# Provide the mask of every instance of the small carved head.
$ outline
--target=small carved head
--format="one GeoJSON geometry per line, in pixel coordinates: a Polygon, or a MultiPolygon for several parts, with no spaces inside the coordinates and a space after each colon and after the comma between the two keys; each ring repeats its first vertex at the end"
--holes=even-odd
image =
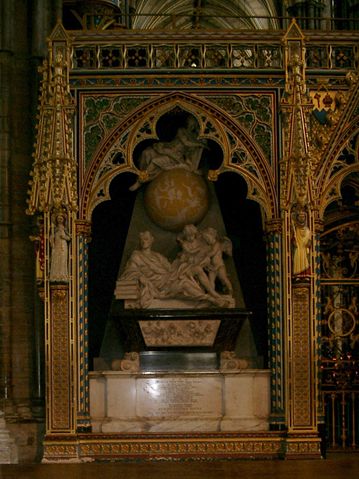
{"type": "Polygon", "coordinates": [[[297,224],[301,225],[305,225],[307,221],[307,215],[304,209],[299,209],[296,214],[295,216],[297,224]]]}
{"type": "Polygon", "coordinates": [[[65,225],[66,218],[64,214],[60,212],[60,213],[57,214],[55,218],[55,221],[57,225],[65,225]]]}
{"type": "Polygon", "coordinates": [[[198,231],[195,225],[191,224],[187,225],[183,228],[183,233],[186,239],[191,240],[192,240],[197,236],[198,232],[198,231]]]}
{"type": "Polygon", "coordinates": [[[212,244],[216,243],[218,237],[218,233],[217,232],[214,228],[210,227],[209,227],[205,229],[202,234],[206,242],[211,245],[212,244]]]}
{"type": "Polygon", "coordinates": [[[139,235],[140,243],[142,248],[147,248],[151,247],[152,243],[153,243],[154,239],[153,235],[148,231],[143,231],[145,232],[140,232],[139,235]]]}

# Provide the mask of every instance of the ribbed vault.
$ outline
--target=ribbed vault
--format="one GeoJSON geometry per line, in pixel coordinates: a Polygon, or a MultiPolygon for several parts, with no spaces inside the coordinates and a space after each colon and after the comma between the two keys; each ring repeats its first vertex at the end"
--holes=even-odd
{"type": "Polygon", "coordinates": [[[176,28],[187,29],[199,28],[214,29],[274,29],[278,28],[278,20],[270,17],[276,17],[280,15],[276,8],[274,0],[230,0],[223,1],[219,0],[166,0],[159,2],[155,0],[138,0],[135,4],[134,12],[136,15],[132,27],[136,29],[161,29],[170,26],[171,22],[175,21],[176,28]]]}

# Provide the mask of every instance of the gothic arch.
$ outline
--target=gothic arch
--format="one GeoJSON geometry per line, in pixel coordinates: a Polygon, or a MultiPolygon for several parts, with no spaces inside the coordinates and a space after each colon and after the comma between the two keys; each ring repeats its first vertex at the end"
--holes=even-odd
{"type": "Polygon", "coordinates": [[[158,97],[154,100],[141,106],[115,128],[101,143],[92,161],[85,179],[80,200],[80,218],[89,220],[94,208],[103,201],[110,199],[109,188],[114,177],[121,173],[125,172],[139,173],[133,161],[133,153],[136,146],[145,139],[157,139],[155,128],[158,119],[164,114],[177,107],[196,117],[201,129],[200,137],[216,141],[222,147],[224,160],[219,169],[210,171],[212,181],[220,174],[225,171],[234,171],[242,176],[248,185],[248,198],[257,201],[262,208],[267,220],[277,217],[277,205],[273,171],[260,148],[247,132],[227,114],[211,103],[195,95],[179,92],[175,92],[158,97]],[[232,162],[232,156],[240,145],[247,153],[247,159],[242,162],[232,162]],[[114,156],[117,152],[122,154],[122,161],[113,163],[114,156]]]}
{"type": "Polygon", "coordinates": [[[330,155],[323,165],[322,172],[317,181],[317,190],[319,195],[322,199],[320,205],[319,215],[322,219],[326,209],[332,202],[341,198],[341,187],[345,178],[354,172],[359,172],[359,132],[357,118],[355,118],[342,133],[340,137],[340,142],[338,142],[332,147],[330,155]],[[348,147],[353,150],[354,160],[349,162],[343,155],[344,150],[348,147]],[[353,148],[350,143],[355,143],[353,148]]]}

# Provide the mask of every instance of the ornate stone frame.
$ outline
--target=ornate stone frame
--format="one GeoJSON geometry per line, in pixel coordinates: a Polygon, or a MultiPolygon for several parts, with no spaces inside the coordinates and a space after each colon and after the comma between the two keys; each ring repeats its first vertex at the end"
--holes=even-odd
{"type": "MultiPolygon", "coordinates": [[[[282,165],[269,164],[260,148],[253,141],[243,127],[210,100],[210,95],[201,91],[203,85],[215,84],[218,78],[215,74],[191,73],[183,76],[181,87],[176,86],[176,72],[166,76],[169,87],[166,95],[162,85],[159,90],[152,77],[137,73],[129,77],[117,77],[117,86],[123,93],[130,92],[149,81],[152,98],[123,118],[118,124],[100,143],[86,172],[78,162],[81,145],[79,134],[83,125],[81,115],[74,118],[75,107],[72,92],[82,84],[91,91],[108,89],[105,77],[97,79],[88,72],[85,80],[71,67],[73,42],[93,42],[92,37],[67,33],[59,23],[49,39],[49,57],[42,70],[43,78],[39,110],[39,125],[28,212],[42,215],[44,220],[44,239],[43,277],[39,278],[44,291],[45,318],[46,392],[46,436],[44,444],[44,461],[54,461],[132,458],[245,457],[320,457],[318,382],[317,324],[319,317],[316,301],[318,294],[318,239],[321,216],[327,203],[322,203],[320,213],[315,202],[319,189],[327,194],[328,202],[336,177],[327,174],[324,167],[315,185],[303,160],[311,162],[312,171],[323,165],[315,151],[310,150],[307,116],[311,106],[305,94],[304,37],[294,21],[284,38],[285,72],[285,83],[279,80],[272,92],[284,85],[287,93],[281,105],[285,115],[283,126],[282,165]],[[206,122],[210,121],[213,128],[207,138],[221,140],[227,157],[221,169],[211,172],[213,180],[224,171],[233,170],[242,175],[248,184],[250,196],[261,204],[266,226],[267,249],[268,306],[272,379],[272,426],[275,431],[263,434],[239,434],[159,435],[148,437],[139,435],[115,436],[91,434],[88,401],[88,349],[87,310],[88,244],[91,234],[91,211],[102,199],[108,197],[108,187],[113,177],[124,171],[137,171],[130,157],[138,138],[136,134],[146,121],[155,122],[155,118],[175,105],[179,105],[196,116],[204,133],[206,122]],[[310,254],[312,274],[308,282],[293,283],[291,269],[291,213],[296,204],[306,200],[309,205],[309,226],[313,234],[310,254]],[[53,218],[60,210],[65,214],[71,238],[69,249],[70,265],[68,282],[56,283],[49,281],[50,236],[53,218]],[[247,152],[250,166],[230,163],[231,139],[240,138],[247,152]],[[122,165],[106,167],[111,149],[119,141],[127,159],[122,165]],[[281,189],[277,177],[277,167],[280,171],[281,189]]],[[[239,77],[234,75],[223,89],[231,94],[240,85],[239,77]]],[[[335,161],[332,147],[329,168],[335,161]]],[[[108,41],[120,41],[116,36],[110,39],[105,36],[108,41]]]]}

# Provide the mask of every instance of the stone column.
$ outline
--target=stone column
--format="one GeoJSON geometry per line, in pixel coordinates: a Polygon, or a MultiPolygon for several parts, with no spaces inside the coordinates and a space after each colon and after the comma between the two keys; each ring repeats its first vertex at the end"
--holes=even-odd
{"type": "Polygon", "coordinates": [[[13,34],[11,16],[14,11],[13,1],[5,0],[1,4],[1,10],[2,16],[1,20],[0,53],[0,246],[1,268],[0,309],[0,331],[1,335],[0,354],[0,396],[8,399],[11,394],[11,341],[12,307],[11,280],[12,256],[12,237],[10,200],[11,182],[10,170],[11,158],[11,81],[13,69],[13,34]]]}
{"type": "Polygon", "coordinates": [[[266,225],[267,274],[267,292],[269,352],[269,361],[271,372],[271,409],[270,428],[273,430],[281,430],[285,428],[284,378],[284,358],[283,335],[283,314],[281,288],[282,281],[281,266],[281,241],[282,221],[279,219],[270,221],[266,225]]]}
{"type": "Polygon", "coordinates": [[[318,333],[316,311],[317,294],[316,296],[315,263],[316,237],[312,211],[308,212],[308,226],[311,232],[310,259],[310,271],[307,276],[294,276],[292,269],[292,263],[293,257],[291,212],[286,211],[284,235],[285,241],[284,255],[286,259],[284,293],[286,297],[285,320],[285,358],[286,410],[288,430],[288,435],[286,447],[286,458],[320,457],[321,453],[318,426],[318,357],[317,353],[318,333]]]}
{"type": "MultiPolygon", "coordinates": [[[[45,352],[46,374],[46,431],[47,437],[56,434],[74,434],[76,417],[76,372],[77,368],[76,353],[77,349],[76,344],[75,320],[76,314],[74,310],[73,291],[75,287],[73,282],[74,272],[72,260],[74,256],[73,244],[69,240],[69,269],[66,276],[62,277],[52,276],[52,258],[60,253],[50,246],[50,238],[56,216],[56,211],[53,215],[45,213],[45,300],[45,352]]],[[[73,224],[70,214],[66,218],[67,233],[71,239],[73,231],[73,224]]]]}
{"type": "Polygon", "coordinates": [[[14,439],[11,438],[5,422],[4,413],[0,410],[0,464],[5,464],[18,463],[18,453],[16,445],[14,439]]]}
{"type": "MultiPolygon", "coordinates": [[[[314,278],[314,284],[315,304],[314,313],[315,328],[319,335],[321,334],[322,322],[322,307],[321,284],[321,252],[320,239],[324,226],[323,221],[316,219],[314,223],[315,227],[315,246],[313,252],[314,278]]],[[[319,368],[316,378],[318,383],[317,386],[318,390],[317,405],[317,413],[318,429],[320,434],[323,439],[322,450],[325,448],[325,440],[324,436],[325,426],[324,407],[322,394],[320,394],[321,386],[321,371],[319,368]]],[[[317,358],[319,363],[321,355],[321,342],[317,341],[314,347],[315,349],[314,353],[317,358]]]]}
{"type": "Polygon", "coordinates": [[[77,251],[76,257],[77,263],[77,276],[78,286],[77,290],[78,294],[77,301],[77,324],[78,346],[78,392],[77,396],[78,400],[77,409],[77,432],[89,431],[91,427],[89,411],[89,390],[88,367],[88,244],[90,240],[91,228],[91,222],[78,220],[76,223],[77,251]]]}

